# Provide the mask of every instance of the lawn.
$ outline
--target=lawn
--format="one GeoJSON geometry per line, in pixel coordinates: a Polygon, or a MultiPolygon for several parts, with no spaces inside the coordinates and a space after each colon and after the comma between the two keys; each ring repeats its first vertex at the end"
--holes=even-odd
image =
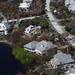
{"type": "Polygon", "coordinates": [[[21,61],[22,64],[28,64],[32,62],[36,59],[37,55],[33,53],[27,51],[22,48],[13,48],[12,54],[15,55],[15,58],[21,61]]]}

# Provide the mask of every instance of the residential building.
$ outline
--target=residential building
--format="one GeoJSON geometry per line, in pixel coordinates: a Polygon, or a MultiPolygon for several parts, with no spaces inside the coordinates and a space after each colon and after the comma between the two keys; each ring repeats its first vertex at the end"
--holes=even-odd
{"type": "Polygon", "coordinates": [[[40,35],[41,33],[41,26],[38,25],[38,26],[31,25],[27,27],[24,32],[25,34],[31,37],[36,35],[40,35]]]}
{"type": "Polygon", "coordinates": [[[22,1],[24,2],[20,3],[19,8],[24,9],[26,11],[29,9],[33,0],[24,0],[22,1]]]}
{"type": "Polygon", "coordinates": [[[11,26],[7,23],[0,23],[0,35],[7,35],[8,34],[8,30],[10,27],[11,26]]]}
{"type": "Polygon", "coordinates": [[[66,38],[67,41],[69,41],[75,38],[74,37],[73,35],[68,35],[66,38]]]}
{"type": "Polygon", "coordinates": [[[75,0],[65,0],[65,6],[67,6],[69,10],[73,10],[71,11],[75,12],[75,0]]]}
{"type": "Polygon", "coordinates": [[[24,44],[24,49],[30,51],[31,52],[35,52],[36,46],[38,42],[37,41],[33,41],[29,43],[25,45],[24,44]]]}
{"type": "Polygon", "coordinates": [[[23,4],[25,2],[30,2],[30,3],[34,0],[23,0],[23,4]]]}
{"type": "Polygon", "coordinates": [[[42,54],[47,53],[47,50],[51,50],[51,49],[56,47],[53,43],[49,41],[43,40],[44,41],[36,42],[38,41],[33,41],[25,45],[24,44],[24,49],[29,51],[34,52],[37,54],[42,54]]]}
{"type": "Polygon", "coordinates": [[[69,35],[65,38],[69,44],[70,45],[73,47],[75,47],[75,43],[74,40],[75,42],[74,36],[70,34],[71,35],[69,35]]]}
{"type": "Polygon", "coordinates": [[[55,56],[51,59],[50,63],[52,64],[53,68],[56,68],[61,65],[60,64],[64,65],[63,66],[65,65],[74,63],[74,60],[72,59],[70,54],[63,53],[60,51],[58,51],[58,53],[54,55],[55,56]]]}
{"type": "Polygon", "coordinates": [[[24,3],[20,3],[19,8],[25,9],[25,10],[29,8],[29,6],[26,2],[24,3]]]}
{"type": "Polygon", "coordinates": [[[68,67],[68,69],[65,73],[65,75],[75,75],[75,65],[71,65],[73,66],[68,67]]]}
{"type": "Polygon", "coordinates": [[[75,71],[73,72],[68,71],[64,74],[67,75],[75,75],[75,71]]]}
{"type": "Polygon", "coordinates": [[[47,53],[47,50],[51,50],[52,48],[56,47],[53,43],[49,41],[43,40],[44,41],[40,41],[36,46],[35,52],[38,54],[42,54],[47,53]]]}

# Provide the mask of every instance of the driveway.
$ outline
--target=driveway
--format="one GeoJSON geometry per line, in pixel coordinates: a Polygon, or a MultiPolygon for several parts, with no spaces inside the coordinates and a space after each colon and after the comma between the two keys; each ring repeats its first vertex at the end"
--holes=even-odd
{"type": "MultiPolygon", "coordinates": [[[[68,34],[68,32],[64,30],[66,29],[62,29],[64,28],[57,23],[59,22],[54,21],[55,19],[53,16],[52,12],[49,11],[51,11],[50,6],[50,1],[52,0],[46,0],[46,3],[45,10],[47,10],[46,13],[49,19],[49,20],[54,28],[55,28],[58,33],[61,34],[65,32],[67,32],[68,34]],[[52,20],[53,20],[53,21],[52,22],[52,20]]],[[[75,37],[71,40],[67,42],[72,45],[74,48],[75,46],[75,37]]],[[[69,32],[69,35],[71,37],[73,37],[73,34],[72,36],[69,32]]]]}

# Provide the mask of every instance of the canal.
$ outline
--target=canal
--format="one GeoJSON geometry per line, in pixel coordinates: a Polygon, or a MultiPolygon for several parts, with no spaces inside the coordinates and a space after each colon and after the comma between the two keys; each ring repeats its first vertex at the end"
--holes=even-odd
{"type": "Polygon", "coordinates": [[[22,65],[19,60],[15,59],[15,58],[12,54],[12,49],[9,45],[1,43],[0,44],[0,75],[14,75],[19,72],[22,71],[22,65]]]}

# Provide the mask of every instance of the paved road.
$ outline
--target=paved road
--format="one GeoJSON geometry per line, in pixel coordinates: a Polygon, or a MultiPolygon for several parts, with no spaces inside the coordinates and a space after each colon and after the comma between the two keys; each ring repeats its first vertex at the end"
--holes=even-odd
{"type": "Polygon", "coordinates": [[[65,32],[64,31],[61,27],[62,26],[59,26],[57,22],[56,23],[54,16],[53,18],[52,12],[49,11],[51,11],[50,8],[50,0],[46,0],[46,5],[45,9],[47,10],[46,13],[49,19],[53,26],[57,31],[60,35],[61,34],[65,32]]]}
{"type": "Polygon", "coordinates": [[[59,19],[51,20],[51,22],[56,22],[65,21],[69,21],[75,18],[71,17],[69,18],[65,19],[67,20],[63,19],[59,19]]]}
{"type": "MultiPolygon", "coordinates": [[[[40,16],[34,16],[32,17],[20,18],[19,21],[25,20],[32,19],[39,17],[40,16]]],[[[11,20],[7,20],[9,21],[8,22],[12,22],[17,21],[17,19],[13,19],[11,20]]],[[[7,22],[7,21],[3,21],[3,22],[7,22]]]]}
{"type": "Polygon", "coordinates": [[[4,18],[2,22],[2,23],[7,22],[17,22],[14,24],[14,28],[12,32],[12,33],[18,30],[20,21],[25,20],[33,19],[39,17],[39,16],[28,17],[24,18],[20,18],[19,20],[17,19],[7,20],[7,19],[2,13],[1,11],[0,14],[3,18],[4,18]]]}
{"type": "MultiPolygon", "coordinates": [[[[52,25],[56,30],[59,34],[61,34],[65,32],[67,32],[67,33],[69,32],[65,31],[64,27],[63,29],[62,26],[60,26],[55,20],[54,22],[55,18],[53,16],[52,12],[49,11],[51,11],[50,6],[50,1],[52,0],[46,0],[46,5],[45,9],[47,10],[46,13],[49,19],[49,20],[52,24],[52,25]],[[52,22],[52,20],[53,20],[53,21],[52,22]]],[[[74,37],[72,40],[68,41],[68,43],[75,47],[75,37],[69,33],[69,36],[70,34],[70,37],[74,37]]],[[[71,19],[73,19],[72,16],[71,19]]]]}
{"type": "Polygon", "coordinates": [[[24,20],[33,19],[37,17],[38,17],[40,16],[35,16],[33,17],[21,18],[18,20],[19,19],[8,20],[8,22],[12,22],[16,21],[16,24],[15,22],[14,27],[12,33],[18,30],[20,21],[24,20]]]}
{"type": "Polygon", "coordinates": [[[19,27],[19,21],[18,19],[14,25],[14,27],[12,33],[16,31],[18,31],[19,27]]]}

